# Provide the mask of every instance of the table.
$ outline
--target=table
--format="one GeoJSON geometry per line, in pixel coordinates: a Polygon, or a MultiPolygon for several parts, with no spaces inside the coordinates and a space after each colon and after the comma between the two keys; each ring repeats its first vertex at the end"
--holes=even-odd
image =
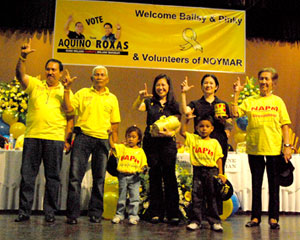
{"type": "MultiPolygon", "coordinates": [[[[252,195],[251,178],[251,174],[248,162],[248,158],[247,154],[239,153],[229,153],[226,163],[225,170],[226,174],[231,182],[233,186],[241,205],[242,211],[251,211],[252,195]]],[[[293,154],[291,161],[295,167],[294,174],[294,181],[292,185],[288,187],[280,187],[280,212],[300,212],[300,154],[293,154]]],[[[262,211],[268,211],[268,186],[266,170],[265,170],[262,189],[262,211]]]]}
{"type": "MultiPolygon", "coordinates": [[[[13,210],[18,209],[19,201],[19,187],[21,179],[20,171],[21,169],[22,155],[22,151],[18,150],[0,150],[0,210],[13,210]]],[[[59,205],[61,210],[66,210],[66,205],[68,184],[68,180],[70,163],[70,155],[64,155],[62,165],[62,169],[60,174],[61,180],[60,194],[60,198],[59,205]]],[[[39,173],[36,179],[34,199],[33,206],[32,210],[43,210],[43,198],[45,190],[44,168],[42,163],[40,167],[39,173]]],[[[89,200],[91,195],[92,181],[91,168],[91,164],[89,160],[86,174],[82,182],[81,197],[81,206],[82,210],[86,210],[88,205],[89,200]]]]}
{"type": "MultiPolygon", "coordinates": [[[[19,186],[21,178],[20,173],[22,155],[22,151],[12,150],[0,150],[0,210],[11,210],[18,209],[19,195],[19,186]]],[[[252,194],[251,179],[251,175],[248,163],[247,154],[230,152],[228,156],[225,168],[226,174],[233,186],[236,194],[240,202],[242,211],[251,211],[252,194]]],[[[280,212],[300,212],[300,154],[294,154],[291,160],[295,168],[294,175],[294,181],[292,185],[288,187],[280,187],[280,212]]],[[[70,155],[64,155],[61,174],[60,203],[60,209],[65,211],[66,207],[69,168],[70,164],[70,155]]],[[[33,210],[42,210],[43,206],[43,199],[45,188],[44,169],[42,164],[36,180],[34,201],[33,206],[33,210]]],[[[81,209],[86,211],[90,199],[92,183],[91,166],[89,161],[88,168],[82,183],[81,198],[81,209]]],[[[266,173],[265,171],[262,190],[262,211],[268,211],[268,186],[266,173]]],[[[189,159],[189,155],[186,153],[178,153],[178,160],[183,167],[190,168],[189,159]]]]}

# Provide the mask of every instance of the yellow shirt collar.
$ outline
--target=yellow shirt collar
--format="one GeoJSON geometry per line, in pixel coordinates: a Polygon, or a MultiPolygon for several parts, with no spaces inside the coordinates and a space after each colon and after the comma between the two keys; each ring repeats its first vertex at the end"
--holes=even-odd
{"type": "Polygon", "coordinates": [[[91,92],[92,91],[100,95],[109,95],[109,93],[110,93],[108,88],[106,86],[105,88],[105,92],[101,93],[98,92],[94,87],[93,85],[91,88],[91,92]]]}

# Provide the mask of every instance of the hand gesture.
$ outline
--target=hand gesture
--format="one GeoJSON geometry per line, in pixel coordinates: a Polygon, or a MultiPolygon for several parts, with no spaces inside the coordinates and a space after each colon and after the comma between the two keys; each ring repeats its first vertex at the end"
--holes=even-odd
{"type": "Polygon", "coordinates": [[[240,79],[241,78],[237,77],[237,81],[233,84],[233,87],[234,93],[240,92],[244,89],[244,85],[246,84],[241,84],[240,79]]]}
{"type": "Polygon", "coordinates": [[[73,78],[71,77],[69,72],[66,68],[65,72],[66,72],[65,78],[62,80],[63,85],[65,89],[70,89],[71,85],[77,77],[73,77],[73,78]]]}
{"type": "Polygon", "coordinates": [[[116,29],[118,30],[122,29],[121,28],[120,24],[116,24],[116,29]]]}
{"type": "Polygon", "coordinates": [[[189,86],[188,83],[188,77],[186,76],[184,80],[181,84],[181,92],[184,93],[188,91],[195,86],[193,85],[189,86]]]}
{"type": "Polygon", "coordinates": [[[195,109],[193,109],[195,108],[191,109],[191,111],[186,114],[186,119],[188,120],[192,119],[196,117],[197,116],[193,114],[193,113],[195,109]]]}
{"type": "Polygon", "coordinates": [[[147,89],[147,85],[148,84],[144,83],[144,90],[139,91],[139,94],[142,99],[150,98],[154,95],[148,93],[147,89]]]}
{"type": "Polygon", "coordinates": [[[69,15],[67,22],[70,23],[73,21],[73,15],[71,15],[73,14],[69,15]]]}
{"type": "Polygon", "coordinates": [[[27,55],[37,50],[33,49],[31,49],[31,38],[29,38],[28,43],[24,43],[21,48],[21,56],[25,58],[26,58],[27,55]]]}

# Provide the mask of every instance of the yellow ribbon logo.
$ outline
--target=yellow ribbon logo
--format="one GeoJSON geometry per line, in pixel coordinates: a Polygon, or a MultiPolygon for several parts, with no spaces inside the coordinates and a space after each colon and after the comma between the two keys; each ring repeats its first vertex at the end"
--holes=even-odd
{"type": "Polygon", "coordinates": [[[203,52],[203,48],[200,44],[200,43],[195,40],[197,40],[197,36],[196,32],[192,29],[191,28],[188,28],[184,29],[182,34],[183,38],[187,43],[185,44],[180,45],[182,51],[185,51],[191,48],[192,47],[196,50],[201,50],[199,51],[203,52]]]}

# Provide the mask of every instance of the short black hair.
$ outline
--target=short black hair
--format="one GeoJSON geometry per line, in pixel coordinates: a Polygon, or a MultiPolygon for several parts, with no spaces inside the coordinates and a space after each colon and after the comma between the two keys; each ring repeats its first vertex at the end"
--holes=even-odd
{"type": "Polygon", "coordinates": [[[82,24],[83,26],[82,22],[78,21],[80,22],[76,22],[75,25],[76,27],[78,24],[82,24]]]}
{"type": "Polygon", "coordinates": [[[197,120],[197,127],[201,121],[206,120],[210,122],[211,122],[211,123],[214,127],[214,120],[212,116],[210,115],[206,115],[208,114],[201,116],[197,117],[196,122],[197,120]]]}
{"type": "Polygon", "coordinates": [[[128,127],[125,134],[125,139],[129,133],[133,132],[137,132],[139,140],[138,145],[139,146],[141,145],[142,137],[142,132],[140,128],[139,128],[135,125],[128,127]]]}
{"type": "Polygon", "coordinates": [[[63,70],[63,66],[62,62],[56,59],[50,59],[46,62],[45,67],[46,70],[48,63],[53,62],[60,64],[59,65],[59,69],[61,73],[63,70]]]}
{"type": "Polygon", "coordinates": [[[112,29],[113,28],[112,24],[107,22],[107,24],[106,22],[103,26],[105,27],[105,25],[109,25],[112,29]]]}

